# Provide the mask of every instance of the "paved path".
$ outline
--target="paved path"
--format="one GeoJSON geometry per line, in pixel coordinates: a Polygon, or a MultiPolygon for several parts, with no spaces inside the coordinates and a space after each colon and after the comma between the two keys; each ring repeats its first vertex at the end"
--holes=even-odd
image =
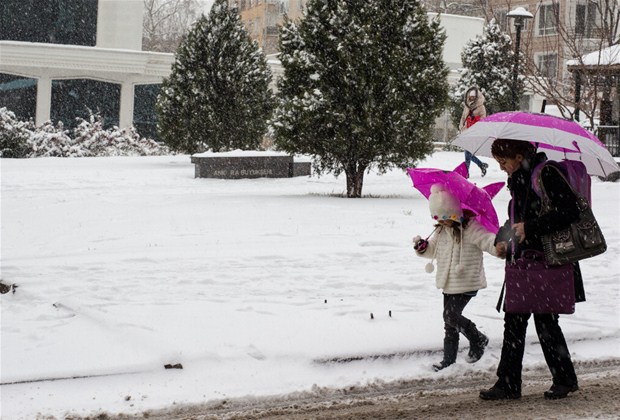
{"type": "Polygon", "coordinates": [[[314,419],[424,419],[447,418],[472,419],[582,419],[587,418],[620,419],[620,359],[604,361],[577,363],[576,368],[580,382],[580,390],[563,400],[551,401],[544,400],[543,392],[549,388],[549,373],[545,369],[525,371],[523,395],[520,400],[495,402],[483,401],[478,398],[478,391],[492,385],[495,379],[489,372],[460,378],[430,379],[391,383],[376,386],[342,389],[317,389],[311,393],[278,397],[236,400],[224,400],[196,406],[178,407],[164,411],[143,413],[151,419],[188,419],[199,420],[222,419],[285,419],[289,420],[314,419]]]}

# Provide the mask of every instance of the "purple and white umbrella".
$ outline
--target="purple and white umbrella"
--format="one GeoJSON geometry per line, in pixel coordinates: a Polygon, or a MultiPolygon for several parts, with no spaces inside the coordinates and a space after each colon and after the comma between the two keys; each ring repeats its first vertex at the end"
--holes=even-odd
{"type": "Polygon", "coordinates": [[[526,141],[536,144],[551,160],[575,160],[583,162],[590,175],[605,176],[620,170],[620,168],[603,143],[593,134],[582,127],[576,122],[549,115],[523,112],[500,112],[482,119],[456,137],[452,143],[476,155],[492,157],[491,148],[493,141],[499,138],[526,141]]]}

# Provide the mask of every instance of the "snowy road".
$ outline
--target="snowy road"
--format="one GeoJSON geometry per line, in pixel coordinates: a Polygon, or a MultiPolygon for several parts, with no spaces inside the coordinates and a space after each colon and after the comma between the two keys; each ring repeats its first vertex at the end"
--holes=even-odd
{"type": "Polygon", "coordinates": [[[591,418],[620,419],[620,358],[604,361],[576,363],[581,389],[564,400],[548,401],[543,399],[543,392],[548,389],[550,376],[546,368],[525,371],[523,395],[520,400],[495,402],[483,401],[478,398],[478,391],[490,386],[495,378],[489,372],[456,378],[427,379],[387,383],[380,385],[333,390],[317,388],[310,393],[299,393],[276,398],[265,398],[233,400],[223,400],[203,405],[179,407],[163,411],[146,413],[150,419],[308,419],[381,419],[412,418],[421,419],[442,418],[479,419],[483,418],[504,419],[576,419],[591,418]]]}

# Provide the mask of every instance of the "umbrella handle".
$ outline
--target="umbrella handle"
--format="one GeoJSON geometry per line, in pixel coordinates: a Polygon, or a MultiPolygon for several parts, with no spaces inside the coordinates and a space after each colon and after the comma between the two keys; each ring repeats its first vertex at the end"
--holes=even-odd
{"type": "Polygon", "coordinates": [[[428,245],[428,240],[435,232],[440,226],[436,226],[434,230],[424,239],[419,239],[414,245],[414,249],[416,250],[420,253],[424,253],[428,245]]]}
{"type": "Polygon", "coordinates": [[[418,251],[421,254],[425,252],[428,245],[428,241],[423,239],[419,239],[414,245],[414,250],[418,251]]]}
{"type": "Polygon", "coordinates": [[[435,232],[440,226],[438,226],[440,225],[436,226],[434,230],[425,238],[425,241],[429,241],[428,240],[435,232]]]}

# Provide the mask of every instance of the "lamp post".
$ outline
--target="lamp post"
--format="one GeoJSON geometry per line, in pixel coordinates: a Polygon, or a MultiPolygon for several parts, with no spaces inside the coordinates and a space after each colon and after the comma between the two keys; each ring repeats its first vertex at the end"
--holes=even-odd
{"type": "Polygon", "coordinates": [[[511,92],[512,96],[512,106],[513,110],[517,110],[517,89],[519,57],[521,35],[521,31],[525,20],[533,18],[533,15],[522,7],[517,7],[506,14],[508,18],[513,18],[516,31],[515,56],[513,68],[513,80],[511,92]]]}

